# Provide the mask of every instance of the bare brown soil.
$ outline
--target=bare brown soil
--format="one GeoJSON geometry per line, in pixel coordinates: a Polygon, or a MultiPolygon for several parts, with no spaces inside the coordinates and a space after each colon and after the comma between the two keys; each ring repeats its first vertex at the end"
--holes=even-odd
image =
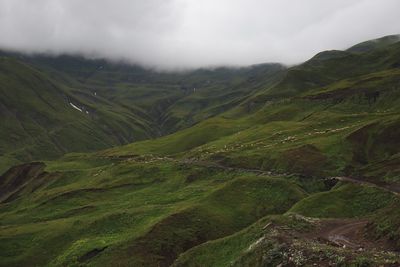
{"type": "Polygon", "coordinates": [[[328,220],[319,220],[316,224],[317,227],[312,231],[304,235],[305,238],[315,240],[326,243],[329,245],[359,252],[364,251],[397,251],[397,249],[391,241],[386,239],[378,239],[380,240],[372,239],[368,233],[368,229],[369,221],[366,219],[330,219],[328,220]]]}
{"type": "MultiPolygon", "coordinates": [[[[364,266],[381,266],[389,267],[400,266],[400,253],[390,240],[386,239],[372,239],[368,233],[368,227],[369,221],[366,219],[320,219],[303,217],[299,215],[294,215],[299,216],[310,223],[311,228],[307,229],[298,230],[282,225],[276,225],[272,223],[267,224],[264,228],[265,231],[271,233],[270,237],[283,249],[281,255],[288,255],[281,259],[281,266],[363,266],[365,265],[355,265],[360,259],[364,259],[369,264],[364,266]]],[[[267,239],[268,235],[263,238],[267,239]]]]}

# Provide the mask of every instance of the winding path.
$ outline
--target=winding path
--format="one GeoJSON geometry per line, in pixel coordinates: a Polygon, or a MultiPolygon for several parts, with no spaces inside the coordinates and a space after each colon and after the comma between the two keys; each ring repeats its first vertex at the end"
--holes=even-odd
{"type": "MultiPolygon", "coordinates": [[[[187,164],[210,168],[217,168],[222,169],[228,171],[233,171],[246,172],[253,173],[257,175],[264,175],[269,176],[273,175],[280,176],[291,175],[288,173],[279,173],[272,171],[265,171],[258,169],[241,168],[239,167],[227,166],[214,162],[208,161],[204,161],[189,159],[185,159],[181,160],[168,157],[164,157],[163,160],[172,161],[176,163],[187,164]]],[[[324,180],[335,180],[355,183],[356,184],[371,186],[390,192],[400,197],[400,183],[388,183],[384,182],[374,181],[358,178],[343,176],[337,176],[335,177],[328,177],[324,180]]],[[[128,159],[131,157],[123,157],[124,159],[128,159]]]]}
{"type": "MultiPolygon", "coordinates": [[[[394,183],[379,182],[371,181],[363,179],[343,176],[336,177],[329,177],[325,180],[335,180],[349,182],[362,185],[372,186],[392,193],[396,195],[400,196],[400,184],[394,183]]],[[[197,165],[197,166],[210,167],[219,168],[224,170],[233,171],[237,171],[254,173],[260,175],[288,175],[288,173],[277,173],[269,171],[264,171],[257,169],[251,169],[225,166],[217,163],[205,161],[195,161],[183,160],[185,161],[180,161],[181,163],[197,165]]]]}
{"type": "Polygon", "coordinates": [[[383,182],[374,182],[362,179],[348,177],[344,177],[340,176],[342,177],[332,177],[327,179],[335,179],[341,181],[351,182],[357,184],[372,186],[378,188],[395,194],[396,195],[400,195],[400,184],[391,183],[391,184],[383,182]]]}
{"type": "MultiPolygon", "coordinates": [[[[372,244],[360,235],[369,221],[365,220],[333,219],[328,222],[319,234],[320,237],[340,247],[351,249],[363,249],[369,246],[373,247],[373,244],[372,244]]],[[[289,175],[288,173],[278,173],[270,171],[265,171],[257,169],[239,168],[240,167],[227,166],[214,162],[189,159],[182,160],[171,158],[163,158],[163,160],[172,161],[176,163],[194,165],[209,168],[216,168],[228,171],[248,172],[258,175],[263,175],[267,176],[276,175],[276,176],[289,175]]],[[[398,196],[400,195],[400,184],[380,182],[367,180],[365,179],[342,176],[336,177],[329,177],[324,180],[334,180],[354,183],[355,184],[370,186],[378,188],[394,194],[398,196]]]]}

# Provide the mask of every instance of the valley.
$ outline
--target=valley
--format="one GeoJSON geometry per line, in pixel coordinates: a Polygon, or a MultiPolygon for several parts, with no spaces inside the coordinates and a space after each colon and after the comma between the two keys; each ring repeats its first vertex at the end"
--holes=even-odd
{"type": "Polygon", "coordinates": [[[302,64],[290,67],[277,64],[264,64],[241,68],[216,68],[174,73],[160,73],[134,66],[68,56],[26,56],[3,52],[0,59],[0,112],[2,116],[0,153],[0,266],[398,266],[400,261],[400,42],[396,35],[358,44],[345,51],[324,51],[302,64]]]}

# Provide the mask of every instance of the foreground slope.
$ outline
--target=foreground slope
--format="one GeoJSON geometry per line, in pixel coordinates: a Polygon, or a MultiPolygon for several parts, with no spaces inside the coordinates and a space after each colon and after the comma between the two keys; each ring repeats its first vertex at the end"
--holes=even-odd
{"type": "Polygon", "coordinates": [[[2,184],[1,201],[1,266],[8,266],[89,264],[106,266],[117,262],[122,265],[146,266],[169,265],[182,252],[196,245],[237,231],[265,215],[285,212],[306,194],[298,185],[284,179],[275,177],[259,177],[250,173],[239,173],[165,160],[139,161],[113,160],[81,155],[71,156],[61,161],[48,164],[47,168],[42,164],[25,165],[12,169],[2,177],[7,185],[2,184]]]}
{"type": "Polygon", "coordinates": [[[171,266],[308,266],[396,266],[400,264],[399,196],[400,180],[400,109],[400,42],[384,42],[384,44],[361,51],[330,51],[321,53],[302,65],[291,68],[279,79],[260,87],[231,109],[170,135],[88,154],[69,154],[58,160],[25,164],[11,168],[0,178],[0,266],[171,266]]]}

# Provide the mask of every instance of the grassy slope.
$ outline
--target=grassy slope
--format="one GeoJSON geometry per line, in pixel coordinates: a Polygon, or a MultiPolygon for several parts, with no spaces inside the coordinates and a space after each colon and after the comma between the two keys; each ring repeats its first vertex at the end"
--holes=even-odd
{"type": "MultiPolygon", "coordinates": [[[[170,155],[185,152],[183,157],[212,161],[217,160],[227,165],[255,168],[273,169],[281,172],[288,171],[310,176],[346,174],[360,174],[382,180],[380,174],[364,168],[392,160],[398,160],[399,113],[398,106],[400,106],[399,71],[395,66],[399,57],[400,47],[398,42],[384,49],[380,49],[361,54],[346,52],[351,58],[315,58],[294,69],[309,72],[311,76],[324,77],[324,82],[314,88],[302,75],[290,75],[277,85],[250,98],[237,107],[219,116],[202,122],[186,130],[150,142],[134,143],[125,147],[108,150],[107,155],[149,154],[170,155]],[[295,97],[287,97],[285,91],[290,82],[295,97]],[[360,68],[356,67],[358,63],[363,63],[360,68]],[[263,106],[258,106],[261,100],[263,106]]],[[[396,179],[397,168],[385,172],[385,179],[396,179]]]]}
{"type": "MultiPolygon", "coordinates": [[[[185,252],[175,261],[174,266],[258,266],[263,264],[277,264],[282,261],[282,250],[286,247],[279,247],[277,240],[267,242],[266,225],[282,225],[286,228],[293,229],[305,233],[312,231],[311,219],[302,219],[297,214],[319,218],[351,218],[356,217],[363,218],[367,217],[372,222],[369,226],[371,238],[377,239],[387,237],[398,244],[399,240],[398,208],[399,198],[388,192],[375,188],[350,184],[339,184],[330,191],[314,194],[297,202],[284,216],[266,216],[249,227],[226,237],[207,242],[185,252]]],[[[331,257],[335,258],[328,248],[318,245],[318,258],[325,253],[331,257]]],[[[302,246],[316,247],[307,241],[302,246]]],[[[356,261],[343,266],[358,266],[356,261]]],[[[275,231],[270,231],[273,237],[275,231]]]]}
{"type": "Polygon", "coordinates": [[[154,123],[154,127],[163,135],[192,125],[204,119],[220,113],[236,105],[250,94],[279,80],[286,68],[279,64],[263,64],[240,68],[230,68],[202,69],[179,72],[157,72],[136,66],[132,66],[121,63],[110,63],[103,60],[88,60],[83,58],[71,56],[52,57],[42,56],[33,57],[23,57],[27,62],[42,69],[56,79],[91,92],[95,91],[115,104],[130,107],[135,106],[145,111],[147,115],[151,117],[154,123]]]}
{"type": "Polygon", "coordinates": [[[153,266],[170,264],[180,255],[178,262],[186,263],[193,257],[193,264],[222,266],[241,257],[243,250],[259,238],[260,228],[266,219],[242,232],[237,232],[268,214],[281,214],[290,211],[318,217],[339,217],[370,216],[375,223],[372,230],[378,235],[391,235],[398,239],[397,214],[387,215],[398,204],[392,196],[373,188],[350,185],[339,185],[328,192],[321,192],[321,178],[331,175],[358,175],[380,180],[398,181],[399,166],[398,135],[400,96],[397,64],[400,46],[394,44],[363,53],[342,52],[321,55],[289,71],[282,81],[259,89],[256,94],[228,111],[184,130],[155,140],[139,142],[91,154],[71,154],[58,161],[48,162],[47,173],[39,176],[36,184],[29,183],[5,194],[12,195],[15,200],[0,204],[1,234],[1,263],[6,266],[35,264],[70,265],[76,264],[107,265],[112,264],[153,266]],[[291,174],[277,177],[259,176],[244,169],[262,169],[291,174]],[[218,167],[215,163],[233,167],[229,169],[218,167]],[[350,195],[355,201],[348,201],[350,195]]]}
{"type": "Polygon", "coordinates": [[[352,184],[345,184],[326,192],[317,193],[295,204],[288,212],[301,214],[308,217],[329,218],[349,218],[368,215],[388,206],[397,199],[392,193],[383,191],[379,189],[371,187],[352,184]]]}
{"type": "Polygon", "coordinates": [[[48,78],[45,74],[17,60],[10,58],[1,58],[0,65],[0,109],[2,116],[0,132],[2,142],[0,142],[1,160],[0,172],[2,172],[13,163],[20,161],[29,161],[35,159],[50,159],[71,151],[87,151],[100,149],[128,142],[136,139],[140,140],[151,136],[152,132],[146,119],[126,109],[114,106],[110,103],[100,98],[87,99],[83,96],[72,95],[69,88],[62,86],[48,78]],[[70,102],[84,110],[84,112],[80,112],[71,106],[70,102]]]}
{"type": "Polygon", "coordinates": [[[16,54],[5,53],[1,63],[0,96],[1,111],[4,116],[2,127],[3,140],[13,136],[12,143],[4,141],[0,142],[2,158],[0,172],[15,163],[42,159],[50,159],[72,151],[81,152],[96,150],[163,135],[189,126],[220,113],[236,105],[250,93],[258,88],[261,84],[265,86],[275,81],[285,69],[277,64],[268,64],[236,69],[223,68],[212,70],[200,70],[184,73],[158,73],[138,67],[109,63],[102,60],[89,60],[77,57],[63,56],[54,58],[43,56],[23,56],[16,54]],[[84,110],[84,114],[72,108],[69,102],[84,110]]]}
{"type": "Polygon", "coordinates": [[[306,232],[313,228],[308,222],[296,217],[286,216],[266,216],[250,226],[232,235],[205,243],[188,251],[180,256],[173,266],[246,266],[259,266],[262,262],[272,264],[279,264],[278,258],[279,250],[270,243],[271,247],[264,248],[264,259],[256,258],[260,255],[252,255],[254,248],[258,249],[256,244],[265,239],[266,225],[283,225],[292,229],[306,232]],[[256,261],[248,262],[249,253],[256,261]],[[272,261],[277,260],[277,262],[272,261]]]}
{"type": "MultiPolygon", "coordinates": [[[[394,56],[398,54],[399,48],[396,44],[384,52],[377,51],[377,55],[388,54],[387,59],[380,59],[384,64],[375,66],[376,72],[370,73],[371,67],[357,75],[313,90],[304,92],[301,98],[267,102],[264,107],[247,115],[243,115],[247,110],[246,105],[223,115],[220,120],[214,119],[200,124],[181,133],[162,138],[155,143],[159,150],[140,143],[130,145],[121,149],[107,151],[113,155],[125,155],[139,153],[159,153],[163,155],[185,151],[184,157],[206,161],[216,161],[237,167],[274,169],[283,172],[298,172],[306,177],[343,174],[363,176],[378,180],[399,181],[398,170],[399,110],[399,73],[397,68],[392,68],[394,56]],[[194,143],[189,148],[184,144],[195,134],[207,138],[209,124],[214,125],[213,130],[216,134],[208,142],[194,143]],[[220,132],[228,127],[232,132],[220,132]]],[[[315,194],[297,203],[290,211],[317,217],[339,217],[370,216],[377,213],[374,225],[371,231],[380,236],[388,236],[398,241],[398,227],[396,213],[390,213],[397,200],[393,195],[373,188],[347,184],[328,192],[315,194]]],[[[218,244],[217,251],[213,241],[193,249],[193,253],[183,256],[183,266],[200,266],[207,265],[224,266],[233,259],[232,254],[242,252],[248,244],[242,239],[236,240],[222,239],[218,244]]],[[[377,56],[371,52],[366,55],[369,59],[377,56]]]]}
{"type": "Polygon", "coordinates": [[[398,248],[400,245],[400,201],[397,197],[397,199],[384,208],[375,213],[372,217],[372,223],[370,226],[371,235],[375,238],[379,239],[380,238],[388,238],[394,242],[398,248]]]}
{"type": "MultiPolygon", "coordinates": [[[[245,150],[251,150],[244,157],[246,161],[239,157],[239,162],[228,160],[232,164],[242,164],[249,165],[249,155],[256,156],[255,150],[261,150],[258,154],[268,154],[267,168],[277,167],[284,171],[296,171],[306,175],[318,174],[314,170],[330,168],[337,170],[331,174],[343,174],[350,173],[378,180],[399,180],[398,169],[399,112],[397,108],[399,104],[398,70],[390,65],[388,69],[382,71],[379,66],[376,72],[350,78],[324,86],[319,89],[303,92],[303,98],[312,99],[316,106],[310,110],[310,103],[306,104],[308,115],[304,116],[301,100],[291,100],[282,105],[271,103],[261,111],[267,118],[262,120],[276,120],[280,122],[270,122],[272,129],[258,126],[238,133],[242,144],[229,148],[239,138],[227,137],[228,142],[222,138],[217,144],[224,148],[223,153],[232,158],[232,150],[239,150],[238,156],[243,156],[245,150]],[[294,120],[302,123],[284,123],[280,120],[294,120]],[[372,91],[377,95],[377,99],[370,100],[372,91]],[[331,161],[332,165],[320,164],[325,161],[331,161]],[[275,137],[279,137],[268,142],[264,141],[275,137]],[[270,156],[278,153],[284,156],[270,156]],[[247,142],[246,149],[241,148],[247,142]],[[269,145],[271,150],[265,151],[269,145]],[[277,163],[271,163],[275,159],[277,163]]],[[[314,194],[298,202],[289,210],[288,214],[295,213],[321,218],[343,218],[367,216],[373,223],[368,227],[374,238],[388,238],[395,242],[399,243],[398,204],[398,197],[390,193],[371,187],[352,184],[339,184],[329,191],[314,194]]],[[[262,227],[272,220],[268,217],[246,229],[230,236],[203,244],[186,252],[175,262],[175,266],[229,266],[233,265],[244,266],[264,263],[268,255],[272,258],[266,260],[271,265],[279,254],[278,248],[273,245],[259,254],[249,251],[250,246],[257,243],[263,235],[262,227]],[[265,256],[266,250],[272,252],[265,256]]],[[[398,46],[391,46],[388,54],[398,54],[398,46]]],[[[266,166],[265,160],[259,160],[253,167],[266,166]]],[[[218,152],[213,158],[220,158],[222,153],[218,152]]],[[[375,56],[370,52],[369,58],[375,56]]],[[[385,52],[377,51],[380,55],[385,52]]],[[[394,62],[387,58],[387,62],[394,62]]]]}
{"type": "Polygon", "coordinates": [[[237,231],[265,215],[285,212],[296,202],[306,195],[296,184],[279,178],[257,177],[252,174],[227,172],[219,170],[161,161],[149,163],[126,161],[118,161],[80,155],[71,155],[63,160],[49,163],[46,169],[49,173],[41,175],[35,180],[39,183],[33,193],[29,194],[30,188],[22,186],[20,191],[16,190],[13,201],[6,201],[1,206],[1,266],[41,265],[51,262],[56,265],[69,265],[78,263],[86,253],[96,249],[108,248],[92,264],[108,265],[110,263],[132,264],[153,265],[157,262],[173,261],[172,252],[163,258],[165,251],[182,252],[191,246],[237,231]],[[148,247],[147,254],[143,255],[142,247],[148,247]],[[130,257],[133,252],[136,256],[130,257]]]}

